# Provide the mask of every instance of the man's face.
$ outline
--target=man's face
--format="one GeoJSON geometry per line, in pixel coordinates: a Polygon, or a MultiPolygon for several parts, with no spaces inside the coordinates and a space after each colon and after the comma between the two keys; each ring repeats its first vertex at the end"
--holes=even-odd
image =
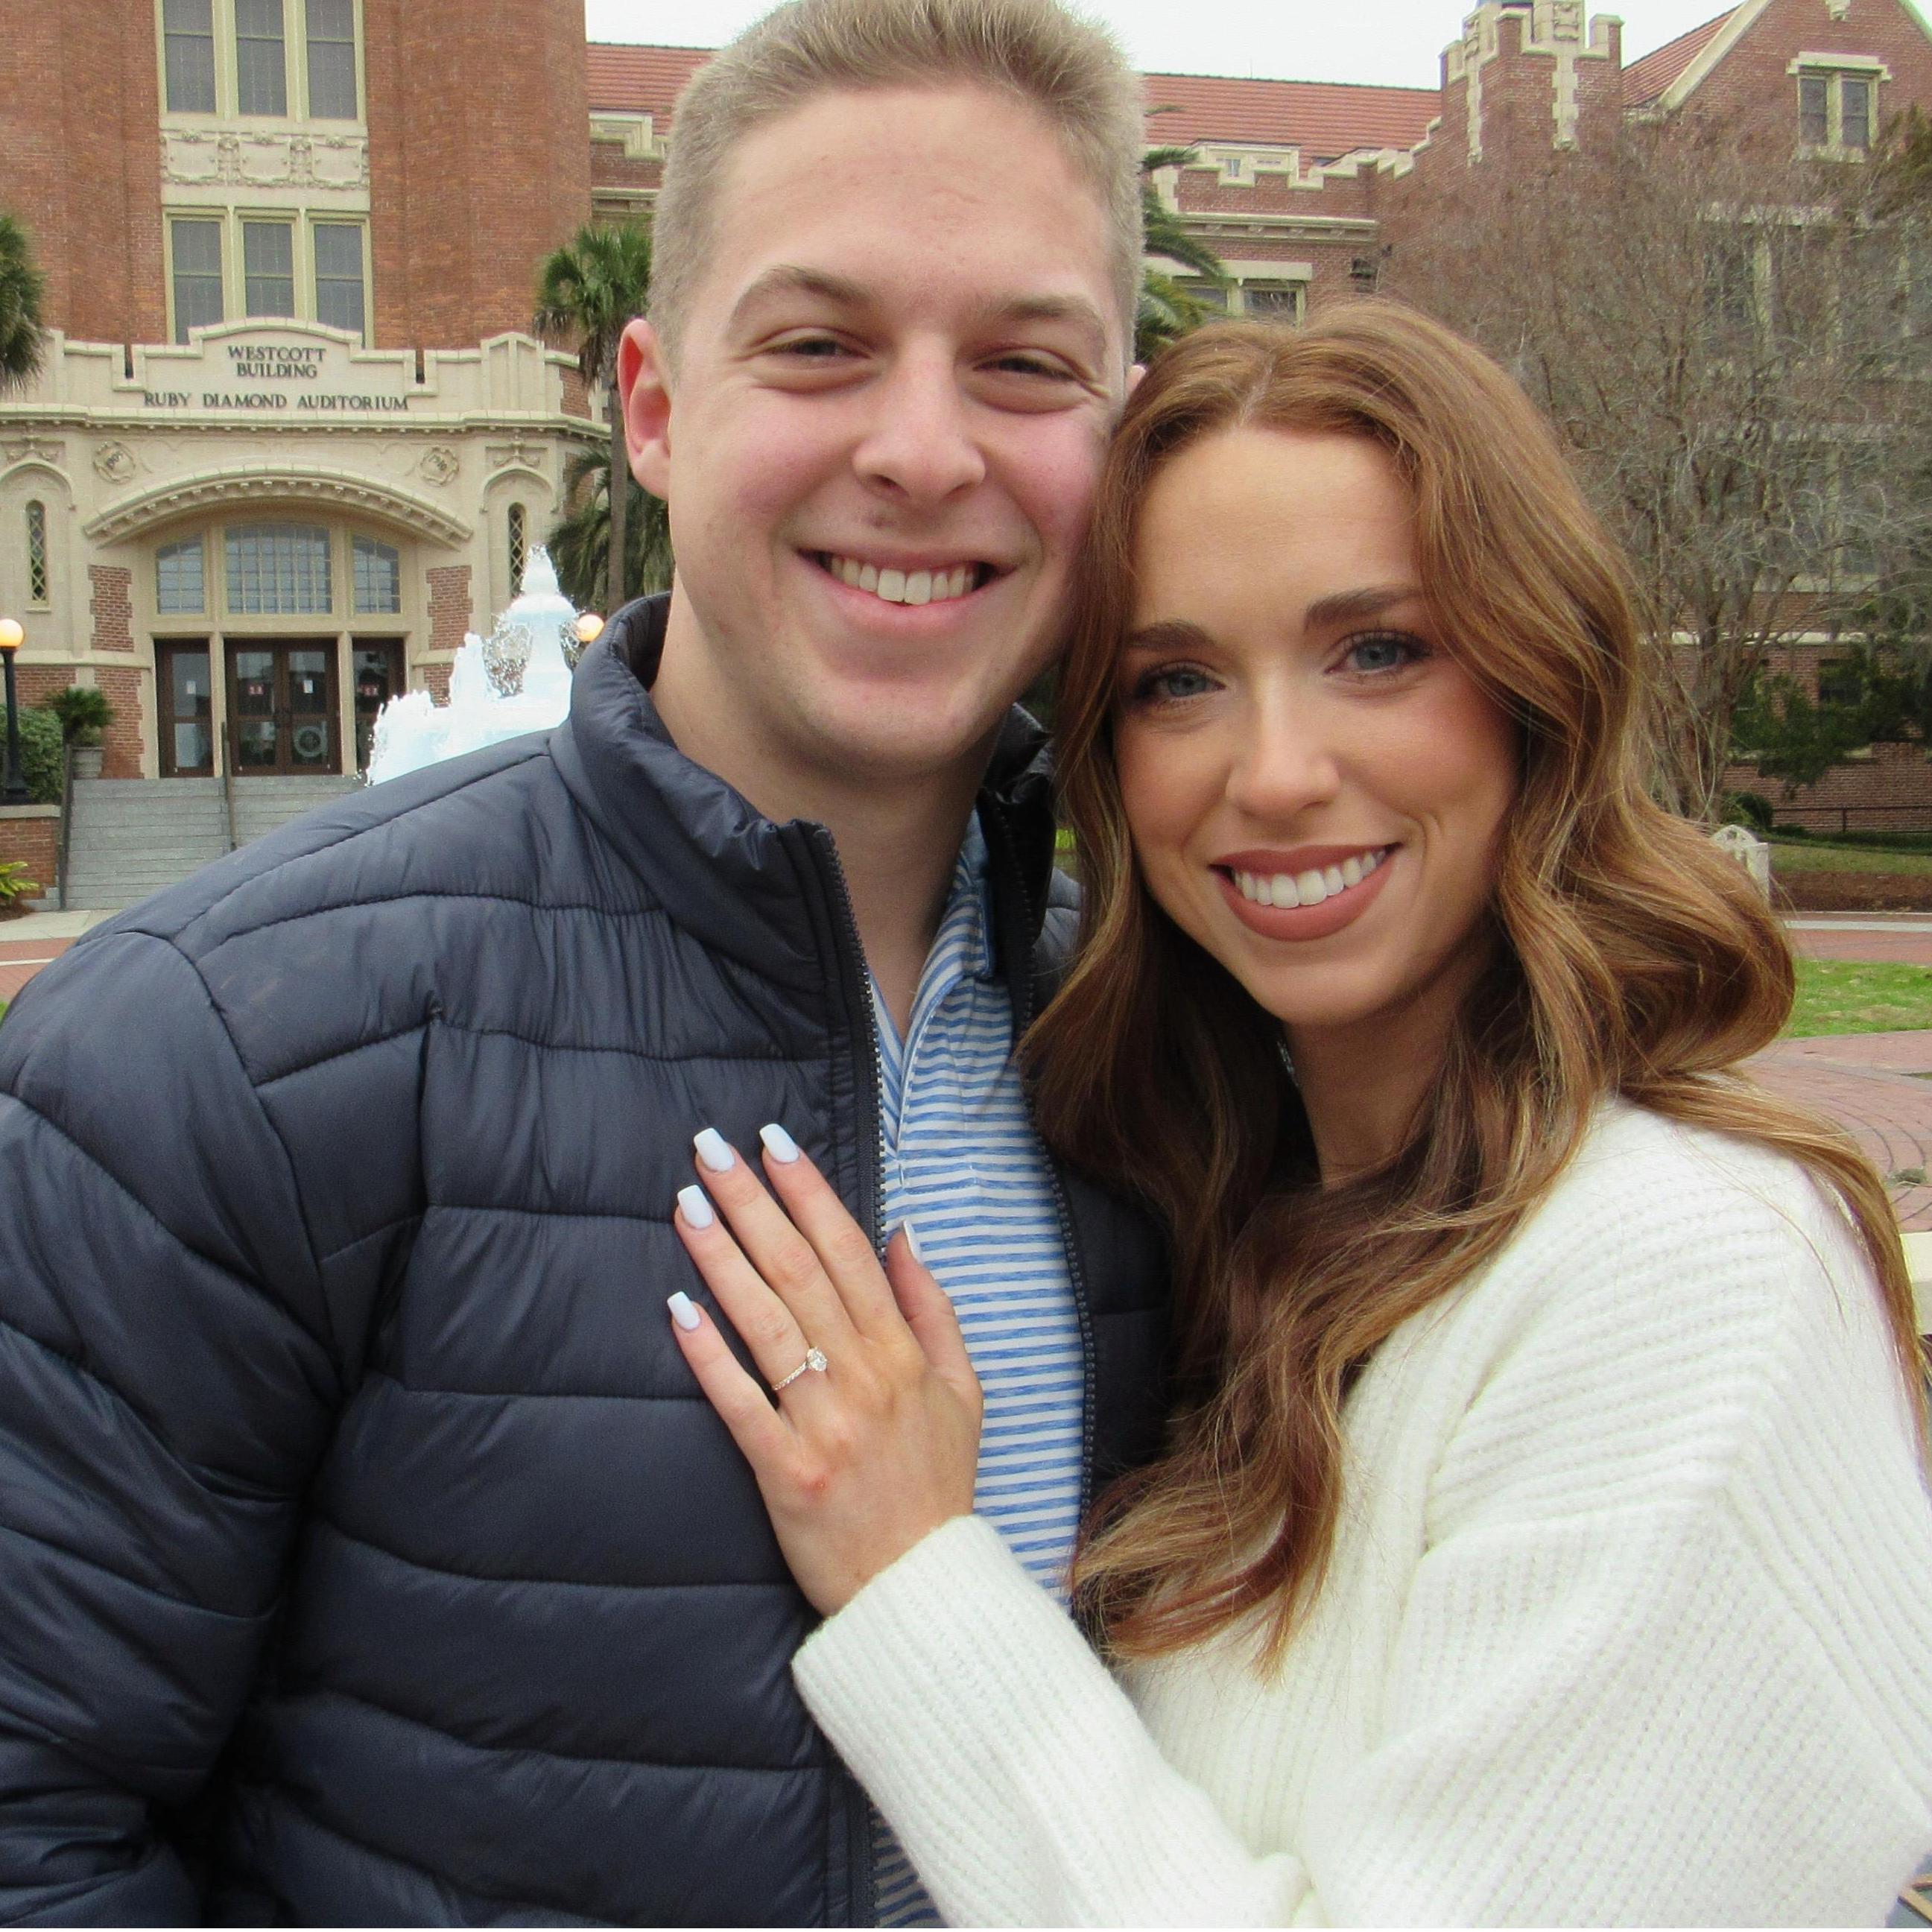
{"type": "Polygon", "coordinates": [[[748,136],[734,150],[716,200],[712,244],[684,322],[668,394],[649,326],[633,323],[621,367],[634,465],[640,483],[670,502],[678,580],[664,659],[685,709],[706,706],[706,740],[728,734],[734,767],[757,770],[773,792],[789,772],[810,782],[886,784],[977,763],[1005,710],[1060,646],[1072,566],[1084,532],[1104,441],[1124,388],[1126,356],[1101,206],[1036,110],[980,88],[828,92],[748,136]]]}

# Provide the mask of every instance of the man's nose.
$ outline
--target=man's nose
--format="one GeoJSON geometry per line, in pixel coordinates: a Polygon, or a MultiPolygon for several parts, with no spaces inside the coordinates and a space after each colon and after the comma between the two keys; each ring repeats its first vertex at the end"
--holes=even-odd
{"type": "Polygon", "coordinates": [[[986,474],[985,458],[973,431],[971,404],[961,390],[958,372],[950,356],[937,352],[904,356],[873,393],[874,413],[854,456],[855,465],[864,482],[910,504],[938,504],[981,482],[986,474]]]}
{"type": "Polygon", "coordinates": [[[1231,766],[1227,790],[1229,802],[1257,821],[1280,822],[1333,800],[1340,790],[1342,760],[1322,705],[1304,694],[1283,692],[1270,695],[1249,712],[1244,736],[1231,766]]]}

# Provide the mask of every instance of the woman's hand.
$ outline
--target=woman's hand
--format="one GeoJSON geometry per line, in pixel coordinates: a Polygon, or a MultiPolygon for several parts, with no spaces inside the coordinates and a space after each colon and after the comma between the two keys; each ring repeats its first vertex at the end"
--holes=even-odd
{"type": "Polygon", "coordinates": [[[752,1467],[787,1562],[808,1598],[828,1616],[936,1526],[972,1508],[982,1400],[950,1301],[916,1257],[909,1224],[894,1233],[882,1269],[863,1231],[782,1127],[760,1130],[775,1202],[743,1160],[709,1128],[695,1140],[703,1186],[682,1190],[674,1225],[718,1304],[746,1342],[766,1386],[745,1372],[712,1322],[682,1292],[669,1298],[676,1340],[703,1388],[752,1467]]]}

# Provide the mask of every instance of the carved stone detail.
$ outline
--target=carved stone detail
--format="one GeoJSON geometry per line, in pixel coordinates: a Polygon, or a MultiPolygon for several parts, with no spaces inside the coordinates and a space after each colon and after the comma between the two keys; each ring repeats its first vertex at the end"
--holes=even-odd
{"type": "Polygon", "coordinates": [[[454,450],[445,445],[435,445],[423,453],[418,466],[420,472],[430,482],[441,486],[452,482],[460,472],[460,460],[454,450]]]}
{"type": "Polygon", "coordinates": [[[509,443],[486,445],[485,455],[488,468],[492,473],[518,466],[542,472],[547,468],[548,451],[544,445],[520,437],[509,443]]]}
{"type": "Polygon", "coordinates": [[[43,438],[28,437],[0,443],[0,457],[10,464],[34,460],[58,467],[64,455],[64,446],[59,441],[43,438]]]}
{"type": "Polygon", "coordinates": [[[134,454],[124,443],[113,440],[97,446],[92,460],[96,473],[106,481],[116,484],[124,483],[136,473],[138,466],[134,454]]]}
{"type": "Polygon", "coordinates": [[[322,135],[266,131],[241,134],[228,131],[168,129],[162,133],[162,176],[167,183],[190,186],[226,184],[251,188],[282,187],[366,190],[370,181],[368,138],[362,134],[322,135]]]}

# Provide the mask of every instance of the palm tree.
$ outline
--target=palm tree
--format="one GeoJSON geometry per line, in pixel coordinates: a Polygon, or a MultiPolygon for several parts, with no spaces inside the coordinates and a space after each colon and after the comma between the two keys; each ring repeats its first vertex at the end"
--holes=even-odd
{"type": "Polygon", "coordinates": [[[44,279],[32,265],[26,232],[14,218],[0,212],[0,392],[24,383],[40,369],[44,344],[44,332],[39,312],[44,279]]]}
{"type": "MultiPolygon", "coordinates": [[[[581,608],[591,607],[610,581],[610,469],[600,456],[585,452],[572,458],[566,472],[564,512],[550,532],[547,544],[563,593],[581,608]]],[[[622,590],[612,592],[611,609],[622,599],[668,587],[672,567],[668,506],[640,488],[626,472],[626,557],[622,590]]]]}
{"type": "MultiPolygon", "coordinates": [[[[1178,214],[1161,201],[1152,178],[1157,170],[1187,165],[1198,158],[1192,147],[1163,147],[1148,150],[1142,157],[1144,250],[1147,256],[1165,257],[1222,286],[1227,282],[1226,268],[1217,254],[1184,229],[1178,214]]],[[[1180,338],[1206,320],[1213,311],[1169,274],[1150,268],[1144,272],[1136,324],[1136,359],[1144,363],[1163,345],[1180,338]]]]}
{"type": "Polygon", "coordinates": [[[648,298],[652,259],[650,230],[640,222],[587,225],[541,265],[533,327],[545,340],[577,344],[579,367],[586,386],[604,385],[608,400],[610,443],[606,501],[614,504],[617,542],[607,546],[609,558],[608,608],[614,611],[624,599],[623,560],[631,548],[625,532],[631,495],[620,402],[615,378],[618,346],[626,323],[644,312],[648,298]]]}

